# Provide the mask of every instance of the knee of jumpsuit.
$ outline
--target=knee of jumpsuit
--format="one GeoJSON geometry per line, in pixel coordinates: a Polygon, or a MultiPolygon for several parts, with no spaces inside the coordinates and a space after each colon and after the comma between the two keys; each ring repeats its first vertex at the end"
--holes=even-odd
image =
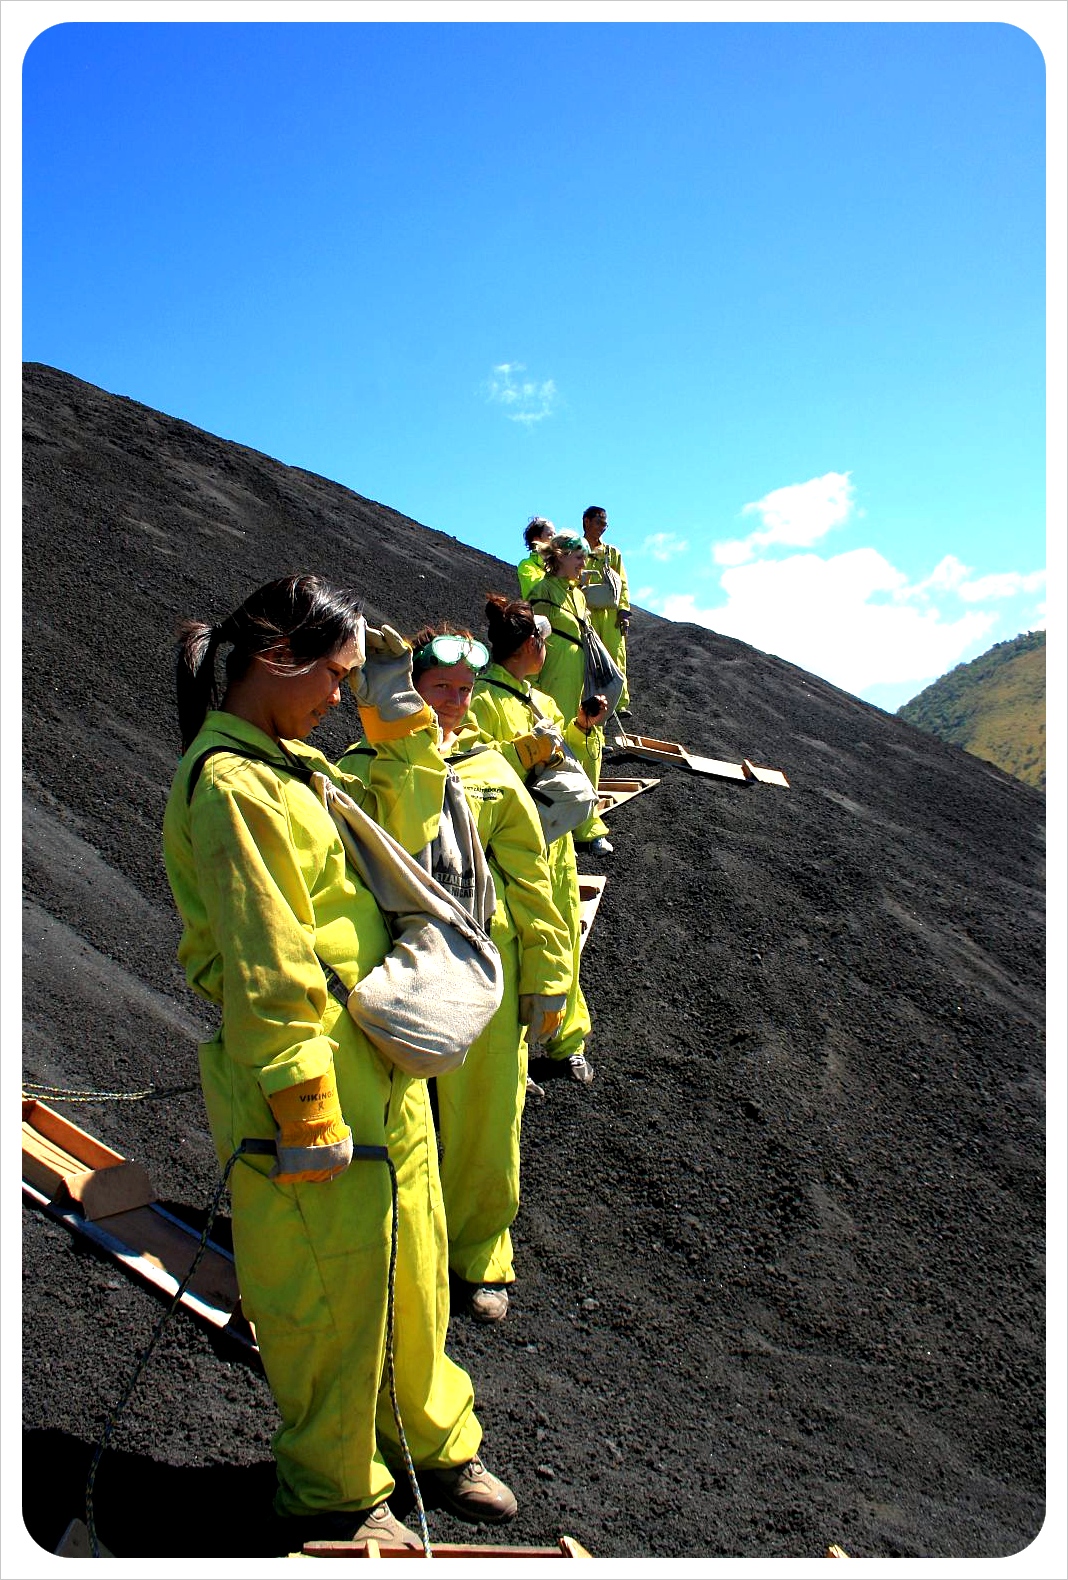
{"type": "Polygon", "coordinates": [[[515,933],[498,939],[504,970],[504,995],[499,1009],[458,1070],[438,1079],[439,1128],[442,1146],[440,1165],[449,1241],[449,1267],[459,1277],[471,1283],[515,1281],[514,1264],[510,1228],[519,1206],[521,1112],[525,1095],[527,1055],[524,1031],[518,1019],[519,953],[515,933]]]}
{"type": "MultiPolygon", "coordinates": [[[[394,1369],[399,1410],[409,1448],[415,1465],[443,1467],[465,1464],[478,1450],[483,1433],[473,1409],[473,1390],[468,1374],[448,1357],[445,1347],[449,1317],[446,1222],[438,1169],[437,1144],[426,1081],[412,1081],[403,1094],[401,1115],[408,1135],[418,1138],[397,1161],[399,1198],[425,1195],[429,1211],[405,1221],[406,1233],[399,1238],[395,1290],[397,1318],[394,1351],[394,1369]]],[[[383,1376],[377,1411],[378,1442],[389,1465],[399,1466],[402,1456],[388,1388],[388,1377],[383,1376]]]]}
{"type": "MultiPolygon", "coordinates": [[[[273,1441],[278,1473],[277,1509],[284,1514],[371,1507],[389,1495],[394,1481],[377,1445],[376,1412],[385,1359],[387,1294],[392,1209],[389,1173],[384,1161],[358,1160],[333,1182],[281,1185],[267,1178],[268,1162],[256,1158],[231,1175],[235,1259],[244,1310],[254,1324],[264,1369],[283,1422],[273,1441]]],[[[418,1438],[427,1407],[433,1404],[431,1446],[448,1448],[452,1437],[481,1435],[473,1415],[471,1381],[443,1353],[448,1296],[443,1242],[434,1250],[435,1223],[429,1205],[438,1186],[426,1177],[434,1152],[420,1118],[426,1086],[396,1072],[385,1084],[389,1107],[381,1105],[382,1082],[367,1079],[370,1104],[351,1100],[353,1058],[385,1064],[346,1020],[337,1026],[339,1090],[350,1094],[347,1114],[356,1143],[388,1146],[399,1176],[398,1247],[431,1245],[418,1297],[396,1295],[397,1335],[412,1331],[421,1346],[432,1350],[438,1366],[424,1366],[409,1390],[408,1414],[418,1438]]]]}
{"type": "MultiPolygon", "coordinates": [[[[588,733],[582,746],[576,753],[595,788],[599,783],[604,742],[604,730],[599,726],[595,726],[588,733]]],[[[574,842],[587,842],[608,833],[607,826],[596,811],[585,822],[573,831],[574,842]]]]}
{"type": "Polygon", "coordinates": [[[562,1024],[557,1036],[546,1046],[546,1051],[553,1059],[565,1059],[584,1052],[586,1038],[591,1030],[591,1019],[580,981],[581,936],[580,896],[573,840],[570,835],[564,835],[549,846],[549,858],[554,901],[569,930],[572,943],[573,975],[562,1024]]]}

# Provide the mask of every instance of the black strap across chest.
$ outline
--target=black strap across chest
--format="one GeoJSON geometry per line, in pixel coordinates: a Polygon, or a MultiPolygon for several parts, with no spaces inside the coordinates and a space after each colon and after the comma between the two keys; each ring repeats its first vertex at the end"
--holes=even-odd
{"type": "Polygon", "coordinates": [[[483,676],[479,679],[485,684],[512,695],[522,702],[539,719],[544,716],[532,697],[520,690],[492,677],[483,676]]]}
{"type": "MultiPolygon", "coordinates": [[[[583,647],[582,639],[556,627],[550,620],[551,631],[556,635],[576,646],[583,647]]],[[[550,608],[557,609],[562,607],[549,598],[529,599],[532,606],[536,604],[546,606],[550,608]]],[[[581,628],[583,623],[579,617],[575,616],[581,628]]]]}
{"type": "Polygon", "coordinates": [[[284,748],[280,748],[285,759],[281,762],[258,753],[235,746],[219,744],[208,748],[196,758],[191,768],[187,786],[187,804],[190,804],[203,768],[208,759],[214,755],[223,753],[262,764],[276,771],[288,772],[306,784],[310,784],[312,774],[316,771],[284,748]]]}

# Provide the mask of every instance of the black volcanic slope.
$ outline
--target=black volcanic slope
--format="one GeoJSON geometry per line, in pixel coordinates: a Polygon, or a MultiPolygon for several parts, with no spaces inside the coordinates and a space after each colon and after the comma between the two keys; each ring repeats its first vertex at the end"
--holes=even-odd
{"type": "MultiPolygon", "coordinates": [[[[817,1556],[834,1540],[855,1556],[1006,1555],[1028,1544],[1043,1523],[1043,796],[999,771],[746,644],[638,612],[633,623],[634,728],[708,754],[783,767],[793,788],[745,787],[663,768],[659,788],[615,813],[608,885],[583,966],[596,1017],[592,1089],[554,1083],[543,1106],[529,1110],[514,1309],[496,1330],[453,1317],[451,1347],[474,1375],[488,1463],[516,1487],[521,1513],[507,1540],[541,1546],[568,1530],[598,1556],[817,1556]]],[[[179,616],[220,616],[260,582],[291,569],[317,570],[362,587],[371,612],[407,629],[441,614],[479,626],[486,589],[512,590],[520,523],[501,522],[503,563],[340,487],[37,364],[25,371],[25,1078],[59,1087],[155,1095],[63,1109],[72,1119],[147,1168],[163,1201],[194,1217],[210,1200],[217,1174],[197,1087],[195,1043],[210,1025],[174,961],[178,929],[160,859],[159,826],[177,751],[169,646],[179,616]]],[[[183,1312],[172,1318],[101,1465],[95,1506],[101,1542],[119,1556],[274,1555],[286,1547],[270,1516],[272,1403],[263,1378],[183,1312]]],[[[25,1213],[25,1411],[28,1530],[49,1550],[81,1504],[88,1457],[161,1308],[154,1297],[30,1208],[25,1213]]],[[[349,700],[315,741],[335,752],[357,731],[349,700]]],[[[432,1512],[435,1540],[465,1540],[468,1528],[432,1512]]]]}

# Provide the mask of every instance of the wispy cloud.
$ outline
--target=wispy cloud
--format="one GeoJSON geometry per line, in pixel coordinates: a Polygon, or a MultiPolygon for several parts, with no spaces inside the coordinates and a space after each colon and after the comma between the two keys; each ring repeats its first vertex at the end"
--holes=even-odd
{"type": "Polygon", "coordinates": [[[967,602],[980,602],[1005,599],[1038,592],[1046,584],[1046,571],[1042,570],[1031,573],[1012,572],[1000,574],[992,574],[963,582],[958,590],[960,598],[967,602]]]}
{"type": "Polygon", "coordinates": [[[941,560],[928,577],[904,589],[902,596],[914,599],[922,599],[941,594],[952,593],[968,604],[1001,600],[1036,594],[1045,588],[1047,577],[1046,569],[1030,572],[1004,572],[975,577],[973,569],[954,556],[949,554],[941,560]]]}
{"type": "Polygon", "coordinates": [[[646,536],[638,552],[647,552],[657,561],[665,562],[679,554],[687,552],[690,546],[688,540],[680,538],[675,533],[659,532],[646,536]]]}
{"type": "Polygon", "coordinates": [[[553,379],[537,380],[526,377],[527,370],[524,364],[507,362],[495,366],[483,386],[487,401],[504,407],[509,420],[526,425],[536,424],[552,414],[558,400],[558,392],[553,379]]]}
{"type": "Polygon", "coordinates": [[[761,551],[771,546],[810,547],[833,529],[846,523],[853,510],[853,487],[850,473],[830,472],[802,483],[784,486],[743,507],[741,516],[758,515],[763,525],[745,537],[716,543],[712,551],[715,562],[727,566],[744,564],[756,558],[761,551]]]}

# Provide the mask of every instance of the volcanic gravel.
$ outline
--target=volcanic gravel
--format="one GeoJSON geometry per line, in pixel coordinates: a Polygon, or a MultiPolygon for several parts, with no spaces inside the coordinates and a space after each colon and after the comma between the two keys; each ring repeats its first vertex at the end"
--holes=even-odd
{"type": "MultiPolygon", "coordinates": [[[[996,769],[749,645],[637,610],[632,627],[633,731],[681,742],[694,753],[782,768],[792,788],[727,782],[622,758],[617,768],[661,781],[612,815],[608,881],[582,967],[595,1021],[590,1089],[559,1080],[525,1116],[523,1202],[516,1228],[518,1279],[507,1321],[489,1329],[454,1314],[449,1348],[473,1375],[487,1463],[517,1490],[520,1512],[505,1541],[546,1546],[568,1531],[597,1556],[819,1557],[833,1541],[855,1557],[998,1556],[1026,1547],[1044,1522],[1043,796],[996,769]]],[[[195,1047],[213,1019],[186,988],[174,955],[180,930],[162,867],[159,826],[178,751],[172,680],[173,628],[186,614],[219,618],[264,580],[312,569],[363,590],[369,615],[408,630],[441,615],[481,630],[485,591],[513,591],[522,522],[501,522],[501,562],[355,493],[36,363],[24,369],[25,1079],[59,1088],[154,1095],[55,1107],[149,1172],[162,1202],[199,1224],[219,1174],[199,1095],[195,1047]]],[[[99,1540],[119,1557],[269,1557],[289,1550],[271,1513],[273,1400],[256,1365],[182,1309],[169,1322],[102,1458],[94,1501],[99,1540]]],[[[83,1505],[89,1457],[162,1310],[162,1300],[30,1205],[24,1210],[24,1517],[31,1537],[49,1552],[83,1505]]],[[[348,698],[313,739],[333,756],[358,732],[348,698]]],[[[431,1510],[435,1541],[499,1540],[431,1510]]]]}

